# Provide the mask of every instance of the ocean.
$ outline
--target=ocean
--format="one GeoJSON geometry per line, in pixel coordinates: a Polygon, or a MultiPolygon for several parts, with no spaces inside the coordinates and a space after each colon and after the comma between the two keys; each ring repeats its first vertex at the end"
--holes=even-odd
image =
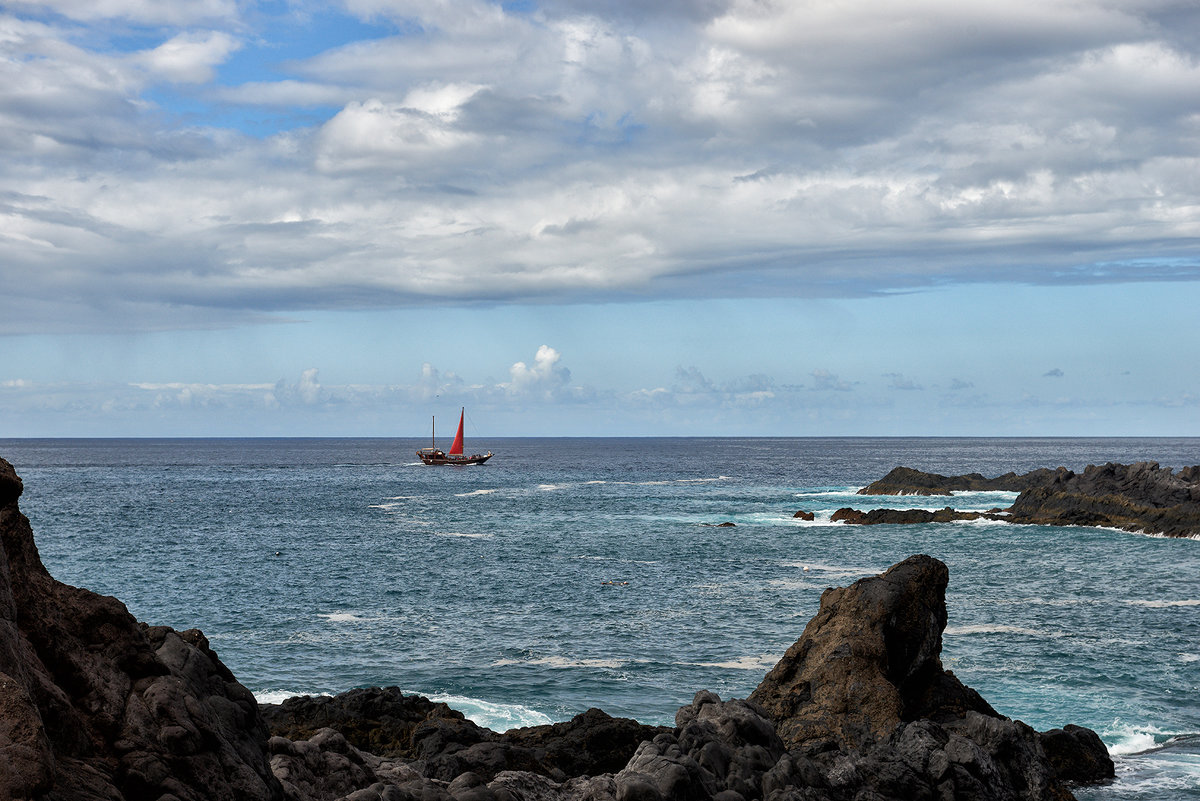
{"type": "Polygon", "coordinates": [[[1200,799],[1200,540],[1159,538],[1106,529],[1015,526],[986,521],[935,525],[854,527],[828,522],[840,506],[985,509],[1010,505],[1014,493],[961,493],[951,499],[855,496],[854,491],[899,465],[946,474],[1023,472],[1036,468],[1150,460],[1175,467],[1200,463],[1200,439],[476,438],[466,449],[497,452],[483,467],[425,467],[413,455],[425,439],[248,439],[0,440],[0,451],[26,482],[21,508],[31,520],[43,562],[58,580],[120,598],[140,621],[202,630],[225,663],[261,701],[391,684],[450,704],[493,730],[564,720],[590,707],[662,725],[700,689],[744,698],[805,628],[824,589],[874,574],[916,552],[934,555],[951,569],[943,663],[1001,712],[1043,730],[1072,722],[1097,730],[1118,762],[1115,784],[1078,790],[1081,800],[1200,799]],[[814,523],[792,518],[800,509],[816,513],[814,523]]]}

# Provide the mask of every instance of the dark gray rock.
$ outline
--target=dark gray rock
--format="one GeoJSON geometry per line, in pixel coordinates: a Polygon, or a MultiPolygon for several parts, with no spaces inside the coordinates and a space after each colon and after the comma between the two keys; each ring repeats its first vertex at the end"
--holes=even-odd
{"type": "Polygon", "coordinates": [[[182,632],[139,624],[119,601],[55,581],[41,563],[28,521],[17,506],[23,486],[8,462],[0,459],[0,685],[0,798],[38,798],[47,801],[76,801],[171,798],[180,801],[280,801],[284,791],[271,772],[266,748],[267,731],[252,694],[239,684],[196,629],[182,632]]]}

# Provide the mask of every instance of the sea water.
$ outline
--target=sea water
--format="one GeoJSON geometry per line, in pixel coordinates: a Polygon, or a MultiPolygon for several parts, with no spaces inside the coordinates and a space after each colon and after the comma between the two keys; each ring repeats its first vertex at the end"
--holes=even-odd
{"type": "Polygon", "coordinates": [[[951,569],[943,663],[1001,712],[1043,730],[1074,722],[1097,730],[1118,762],[1117,782],[1078,791],[1085,800],[1200,798],[1200,540],[1153,537],[1107,529],[1019,526],[993,522],[861,527],[830,523],[830,514],[842,506],[983,509],[1010,505],[1014,493],[961,493],[952,498],[857,496],[854,491],[899,465],[946,474],[1023,472],[1036,468],[1150,460],[1174,467],[1200,463],[1200,439],[482,439],[467,446],[498,453],[483,467],[425,467],[413,455],[423,439],[0,440],[0,452],[26,481],[22,500],[44,562],[58,580],[119,597],[140,621],[203,630],[224,662],[262,701],[392,684],[445,702],[495,730],[567,719],[595,705],[614,715],[665,725],[700,688],[744,698],[803,630],[825,589],[877,573],[916,552],[937,556],[951,569]],[[814,523],[792,518],[800,509],[815,513],[814,523]]]}

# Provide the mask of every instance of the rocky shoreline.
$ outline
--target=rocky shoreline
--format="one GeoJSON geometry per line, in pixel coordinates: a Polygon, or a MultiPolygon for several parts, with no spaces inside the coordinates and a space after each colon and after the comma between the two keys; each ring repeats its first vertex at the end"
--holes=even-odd
{"type": "Polygon", "coordinates": [[[1072,799],[1070,785],[1111,780],[1114,767],[1096,733],[1073,725],[1042,733],[998,713],[940,663],[948,569],[932,556],[913,556],[874,577],[823,593],[818,614],[749,698],[724,700],[703,690],[677,712],[674,727],[653,727],[590,710],[566,722],[497,733],[478,726],[447,706],[389,688],[362,688],[331,698],[296,697],[278,705],[259,705],[213,652],[203,634],[138,623],[118,600],[59,583],[42,566],[28,521],[17,507],[23,486],[10,464],[0,458],[0,798],[57,801],[652,801],[664,800],[767,801],[1035,801],[1072,799]]]}
{"type": "Polygon", "coordinates": [[[854,524],[901,524],[973,520],[982,518],[1013,523],[1059,526],[1096,526],[1170,537],[1200,537],[1200,465],[1183,468],[1177,473],[1154,462],[1142,462],[1129,465],[1110,463],[1100,466],[1090,465],[1078,474],[1063,467],[1052,470],[1044,468],[1020,475],[1009,473],[989,480],[978,473],[949,477],[898,466],[879,480],[858,491],[859,495],[891,495],[948,496],[957,491],[1014,491],[1020,493],[1010,508],[983,512],[964,512],[947,507],[940,511],[879,509],[866,512],[847,507],[836,511],[831,519],[854,524]]]}

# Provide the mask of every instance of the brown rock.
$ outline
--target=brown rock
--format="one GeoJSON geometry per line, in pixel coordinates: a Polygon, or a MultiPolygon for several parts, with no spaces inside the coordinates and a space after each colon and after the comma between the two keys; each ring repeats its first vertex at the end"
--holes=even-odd
{"type": "Polygon", "coordinates": [[[949,708],[965,708],[996,715],[989,705],[942,668],[940,661],[941,637],[947,618],[944,595],[949,573],[944,563],[927,556],[913,556],[875,577],[864,579],[846,588],[828,589],[822,594],[819,611],[796,642],[750,696],[775,721],[780,735],[790,748],[825,740],[843,748],[857,748],[886,738],[899,722],[924,717],[936,719],[949,708]],[[931,686],[939,688],[936,694],[929,693],[931,686]]]}

